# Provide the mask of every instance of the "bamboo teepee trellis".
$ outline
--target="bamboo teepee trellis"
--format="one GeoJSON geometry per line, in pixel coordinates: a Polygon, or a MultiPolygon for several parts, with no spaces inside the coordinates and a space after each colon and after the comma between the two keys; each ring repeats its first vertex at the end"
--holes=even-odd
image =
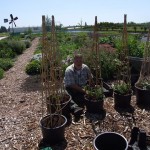
{"type": "Polygon", "coordinates": [[[129,89],[131,86],[131,76],[129,62],[128,56],[129,56],[128,46],[128,42],[127,27],[127,16],[125,13],[124,18],[124,24],[123,28],[122,41],[122,51],[121,51],[119,56],[120,64],[118,67],[117,82],[117,83],[121,84],[125,83],[129,85],[129,89]]]}
{"type": "MultiPolygon", "coordinates": [[[[42,53],[42,67],[41,71],[42,85],[42,95],[43,107],[41,108],[44,108],[44,104],[46,104],[47,110],[47,114],[60,114],[60,116],[62,112],[61,111],[60,101],[61,101],[60,97],[62,97],[64,91],[63,86],[63,82],[61,64],[61,60],[56,37],[55,29],[55,25],[54,16],[52,16],[52,22],[50,38],[49,40],[48,35],[46,29],[45,16],[42,16],[42,28],[43,32],[42,41],[42,48],[43,46],[42,53]],[[52,109],[53,107],[53,111],[52,109]]],[[[44,114],[44,109],[43,112],[44,114]]]]}
{"type": "Polygon", "coordinates": [[[95,22],[94,29],[93,38],[92,53],[92,60],[91,60],[93,63],[93,65],[95,69],[95,84],[98,85],[98,84],[102,87],[101,72],[101,65],[100,54],[99,43],[99,39],[98,41],[99,37],[98,28],[97,20],[97,16],[95,16],[95,22]]]}
{"type": "Polygon", "coordinates": [[[141,69],[140,76],[136,84],[136,85],[139,84],[144,84],[142,85],[146,84],[150,86],[150,40],[149,42],[150,38],[150,27],[149,29],[147,39],[144,52],[144,60],[142,64],[141,69]]]}

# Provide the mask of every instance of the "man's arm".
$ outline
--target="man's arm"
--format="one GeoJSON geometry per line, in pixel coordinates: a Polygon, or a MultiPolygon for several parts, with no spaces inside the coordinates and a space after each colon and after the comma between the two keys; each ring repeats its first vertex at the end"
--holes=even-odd
{"type": "Polygon", "coordinates": [[[80,92],[84,94],[86,94],[85,90],[81,87],[76,84],[73,84],[69,86],[68,87],[73,89],[78,92],[80,92]]]}

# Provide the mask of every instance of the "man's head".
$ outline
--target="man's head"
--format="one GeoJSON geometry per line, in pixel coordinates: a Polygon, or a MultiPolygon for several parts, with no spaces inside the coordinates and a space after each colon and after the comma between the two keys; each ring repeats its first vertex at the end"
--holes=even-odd
{"type": "Polygon", "coordinates": [[[83,58],[81,54],[75,54],[74,57],[74,65],[77,70],[81,69],[82,68],[83,58]]]}

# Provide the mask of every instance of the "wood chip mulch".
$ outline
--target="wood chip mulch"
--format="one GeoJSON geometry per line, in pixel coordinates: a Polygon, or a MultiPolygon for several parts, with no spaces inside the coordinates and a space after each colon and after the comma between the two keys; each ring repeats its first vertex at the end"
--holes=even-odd
{"type": "MultiPolygon", "coordinates": [[[[39,38],[35,38],[32,43],[32,46],[26,50],[23,54],[18,57],[14,65],[10,70],[6,72],[5,76],[0,82],[0,150],[38,150],[38,145],[42,138],[41,128],[40,130],[39,122],[42,116],[41,88],[40,81],[37,76],[28,76],[25,72],[25,67],[32,57],[39,40],[39,38]]],[[[150,134],[150,108],[142,108],[136,105],[136,100],[133,94],[131,104],[131,108],[127,110],[118,110],[114,109],[114,102],[112,97],[106,98],[104,104],[104,109],[103,113],[99,115],[95,115],[89,114],[85,112],[80,120],[77,122],[72,121],[70,125],[66,127],[65,132],[66,143],[63,143],[63,145],[59,145],[53,146],[53,150],[94,150],[93,144],[93,140],[95,136],[99,133],[108,131],[112,131],[117,132],[125,136],[129,141],[131,130],[133,126],[137,126],[141,129],[145,130],[147,134],[150,134]]]]}

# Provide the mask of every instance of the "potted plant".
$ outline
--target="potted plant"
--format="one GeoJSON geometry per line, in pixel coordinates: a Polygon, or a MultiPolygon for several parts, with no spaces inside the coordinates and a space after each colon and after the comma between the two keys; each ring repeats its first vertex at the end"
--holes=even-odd
{"type": "Polygon", "coordinates": [[[42,139],[44,143],[50,145],[54,145],[60,142],[65,140],[64,131],[65,133],[65,126],[67,122],[67,120],[65,116],[61,115],[61,116],[57,114],[49,114],[45,116],[40,120],[40,125],[42,132],[43,139],[42,139]]]}
{"type": "Polygon", "coordinates": [[[128,51],[127,34],[126,17],[126,15],[124,15],[124,24],[123,28],[122,45],[122,51],[120,51],[119,56],[119,63],[117,65],[117,74],[116,79],[117,79],[113,86],[114,100],[114,106],[117,107],[126,108],[130,106],[131,96],[132,96],[131,81],[131,75],[128,56],[128,51]]]}
{"type": "Polygon", "coordinates": [[[91,49],[89,53],[90,54],[88,58],[91,62],[92,66],[89,67],[93,69],[93,78],[91,79],[89,79],[89,83],[88,84],[85,88],[86,93],[85,96],[85,103],[87,111],[87,112],[92,113],[100,113],[103,108],[103,102],[104,96],[103,89],[102,80],[98,80],[101,79],[101,66],[100,53],[98,39],[98,29],[97,20],[97,16],[95,16],[95,21],[93,37],[93,41],[91,49]]]}
{"type": "Polygon", "coordinates": [[[112,85],[114,93],[114,106],[117,107],[122,108],[126,108],[130,106],[131,98],[131,97],[133,93],[132,88],[131,90],[131,85],[122,81],[121,83],[121,81],[116,83],[115,83],[112,85]]]}
{"type": "Polygon", "coordinates": [[[64,140],[65,140],[64,131],[65,133],[65,128],[68,122],[68,118],[71,117],[67,114],[69,114],[69,106],[70,96],[65,93],[59,91],[58,89],[57,93],[55,88],[55,92],[54,92],[47,94],[46,99],[47,114],[40,120],[40,126],[42,130],[43,140],[46,144],[53,145],[58,143],[64,140]]]}
{"type": "Polygon", "coordinates": [[[48,41],[45,22],[45,16],[42,16],[42,27],[43,31],[42,44],[42,58],[41,69],[42,89],[42,117],[40,121],[40,126],[42,131],[43,141],[45,143],[50,146],[58,143],[64,140],[65,140],[64,132],[67,121],[67,119],[63,114],[62,116],[62,111],[63,107],[68,103],[66,102],[64,106],[63,103],[65,98],[66,98],[65,94],[63,94],[64,90],[63,87],[62,71],[58,73],[56,69],[61,67],[61,58],[59,54],[58,49],[55,31],[54,15],[52,18],[51,41],[48,41]],[[43,109],[47,107],[47,112],[46,109],[43,109]],[[45,107],[44,103],[45,104],[47,105],[45,107]],[[46,113],[46,115],[43,114],[46,113]]]}
{"type": "Polygon", "coordinates": [[[135,84],[135,89],[136,101],[138,105],[143,105],[150,106],[150,80],[146,81],[143,81],[142,83],[142,81],[138,83],[135,84]]]}
{"type": "Polygon", "coordinates": [[[135,85],[135,91],[137,104],[140,105],[150,106],[150,47],[149,43],[150,35],[150,27],[149,30],[148,35],[144,51],[144,61],[143,61],[140,73],[140,76],[138,80],[135,85]]]}
{"type": "Polygon", "coordinates": [[[103,110],[104,97],[103,88],[99,85],[91,86],[87,85],[85,88],[86,93],[85,96],[85,103],[87,111],[87,112],[92,113],[98,113],[102,111],[100,110],[103,110]]]}
{"type": "Polygon", "coordinates": [[[129,60],[131,68],[131,82],[132,86],[134,86],[136,82],[137,82],[140,75],[140,72],[142,64],[144,60],[143,55],[144,51],[144,47],[145,43],[141,41],[140,43],[140,41],[137,37],[137,36],[134,35],[134,38],[133,35],[130,37],[129,44],[129,60]]]}

